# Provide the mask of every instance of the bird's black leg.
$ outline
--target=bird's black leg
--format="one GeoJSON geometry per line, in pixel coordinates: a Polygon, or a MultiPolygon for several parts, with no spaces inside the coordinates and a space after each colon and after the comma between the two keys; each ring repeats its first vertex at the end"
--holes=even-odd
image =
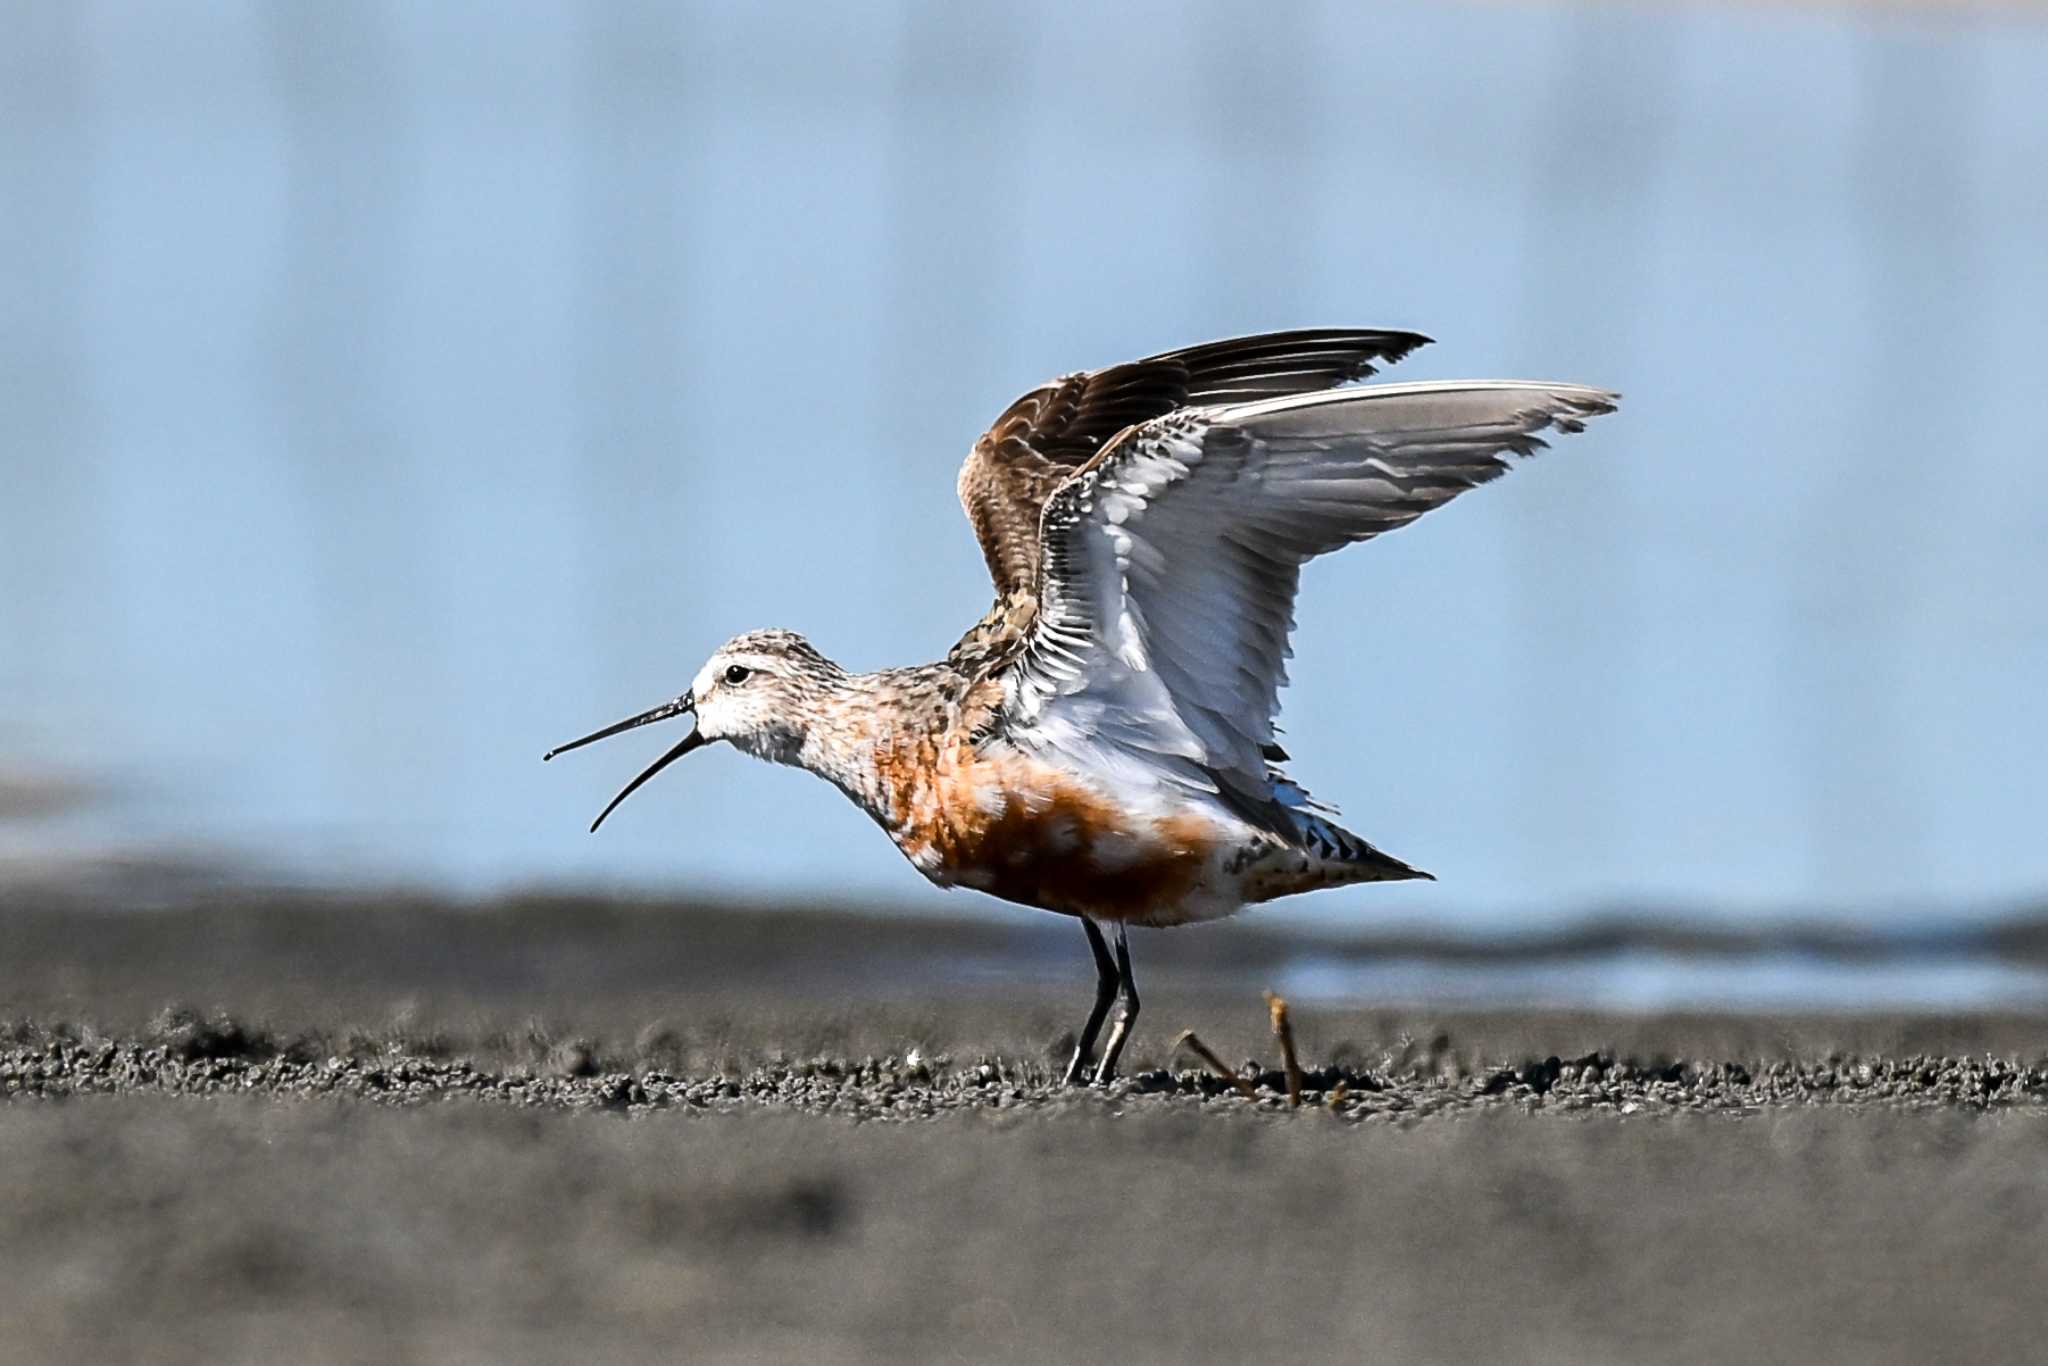
{"type": "Polygon", "coordinates": [[[1105,1084],[1114,1078],[1119,1057],[1141,1008],[1130,964],[1125,925],[1120,922],[1116,929],[1116,968],[1121,981],[1122,1004],[1105,1045],[1103,1056],[1094,1076],[1095,1084],[1105,1084]]]}
{"type": "Polygon", "coordinates": [[[1068,1085],[1080,1084],[1084,1079],[1094,1051],[1095,1043],[1118,987],[1120,976],[1116,965],[1112,960],[1102,935],[1094,921],[1084,916],[1081,921],[1087,936],[1098,974],[1096,998],[1083,1030],[1080,1035],[1064,1079],[1068,1085]]]}

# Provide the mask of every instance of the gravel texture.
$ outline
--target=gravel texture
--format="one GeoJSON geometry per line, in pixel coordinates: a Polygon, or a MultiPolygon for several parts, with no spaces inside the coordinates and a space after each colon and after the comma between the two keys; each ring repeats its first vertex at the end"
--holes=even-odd
{"type": "MultiPolygon", "coordinates": [[[[326,1053],[320,1040],[280,1040],[226,1018],[167,1009],[142,1039],[107,1038],[74,1026],[17,1025],[0,1056],[0,1097],[26,1100],[143,1093],[198,1096],[339,1097],[391,1105],[457,1100],[553,1109],[688,1110],[731,1115],[767,1109],[869,1120],[929,1120],[955,1111],[1155,1112],[1211,1108],[1291,1109],[1284,1072],[1250,1059],[1237,1072],[1256,1094],[1200,1067],[1144,1070],[1100,1089],[1063,1087],[1049,1062],[992,1056],[962,1061],[950,1055],[802,1056],[694,1075],[600,1058],[586,1044],[529,1037],[534,1062],[509,1066],[411,1051],[401,1042],[360,1042],[347,1054],[326,1053]]],[[[1681,1111],[1744,1114],[1771,1107],[2048,1110],[2048,1060],[1920,1055],[1899,1058],[1834,1054],[1805,1061],[1652,1060],[1601,1053],[1470,1065],[1440,1036],[1381,1055],[1374,1065],[1304,1065],[1301,1103],[1344,1121],[1417,1121],[1497,1110],[1633,1114],[1681,1111]]]]}

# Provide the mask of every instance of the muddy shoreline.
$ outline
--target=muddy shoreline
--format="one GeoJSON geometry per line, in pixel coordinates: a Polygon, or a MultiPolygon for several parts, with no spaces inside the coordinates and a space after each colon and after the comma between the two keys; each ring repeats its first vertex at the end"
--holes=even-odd
{"type": "Polygon", "coordinates": [[[1411,1122],[1500,1110],[1631,1115],[1685,1111],[1749,1114],[1773,1107],[2048,1112],[2048,1062],[1995,1057],[1829,1055],[1803,1060],[1750,1061],[1589,1054],[1471,1063],[1447,1034],[1381,1054],[1378,1065],[1316,1062],[1304,1067],[1293,1095],[1277,1057],[1219,1074],[1188,1054],[1101,1087],[1065,1087],[1056,1061],[990,1055],[967,1059],[917,1049],[880,1058],[816,1054],[746,1065],[732,1058],[717,1072],[679,1075],[656,1059],[674,1050],[664,1038],[644,1041],[639,1064],[604,1056],[583,1042],[530,1035],[523,1041],[533,1061],[507,1063],[359,1037],[340,1053],[318,1038],[278,1039],[219,1015],[210,1019],[176,1010],[163,1013],[143,1039],[113,1039],[74,1025],[17,1023],[0,1055],[0,1099],[49,1100],[121,1095],[254,1096],[283,1100],[329,1097],[388,1104],[466,1101],[557,1109],[680,1110],[728,1114],[767,1109],[875,1120],[934,1119],[954,1111],[1169,1110],[1179,1108],[1317,1109],[1338,1120],[1411,1122]]]}
{"type": "Polygon", "coordinates": [[[2048,1019],[2027,1015],[1655,1015],[1353,1007],[1296,1012],[1308,1103],[1290,1108],[1259,990],[1284,946],[1254,935],[1157,940],[1127,1079],[1104,1091],[1052,1084],[1087,989],[1079,948],[1027,925],[962,926],[580,901],[478,908],[327,901],[93,915],[53,906],[0,912],[0,1361],[25,1362],[1070,1361],[1555,1361],[2039,1361],[2038,1286],[2048,1282],[2048,1019]],[[1258,1085],[1254,1101],[1170,1044],[1190,1026],[1258,1085]]]}

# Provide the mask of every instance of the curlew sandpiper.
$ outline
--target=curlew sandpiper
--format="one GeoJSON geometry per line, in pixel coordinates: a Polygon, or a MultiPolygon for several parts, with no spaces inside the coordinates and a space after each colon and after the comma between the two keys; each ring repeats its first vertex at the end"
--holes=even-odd
{"type": "Polygon", "coordinates": [[[1097,994],[1066,1069],[1068,1082],[1110,1080],[1139,1009],[1125,929],[1215,920],[1248,905],[1321,887],[1430,876],[1352,834],[1288,775],[1274,733],[1300,568],[1310,558],[1402,526],[1544,446],[1540,431],[1574,432],[1615,406],[1616,394],[1573,384],[1520,381],[1358,383],[1429,340],[1405,331],[1328,329],[1265,334],[1210,343],[1052,381],[1020,397],[972,447],[957,488],[997,588],[992,609],[936,664],[849,673],[789,630],[748,631],[719,646],[680,697],[553,750],[548,756],[652,722],[694,713],[694,729],[626,786],[591,826],[676,758],[714,741],[827,778],[870,815],[926,878],[1079,918],[1097,969],[1097,994]],[[1095,1042],[1121,1000],[1098,1059],[1095,1042]]]}

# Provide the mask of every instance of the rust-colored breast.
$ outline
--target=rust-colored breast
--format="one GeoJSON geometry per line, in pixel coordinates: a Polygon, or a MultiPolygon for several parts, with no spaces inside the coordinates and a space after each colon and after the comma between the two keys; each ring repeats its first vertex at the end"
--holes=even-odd
{"type": "Polygon", "coordinates": [[[1181,907],[1204,887],[1223,836],[1215,823],[1191,811],[1152,816],[1127,809],[1092,786],[1059,769],[1019,754],[978,755],[961,743],[930,754],[920,774],[899,763],[890,777],[901,815],[891,831],[905,854],[933,881],[968,886],[1014,902],[1050,910],[1114,920],[1160,923],[1181,919],[1181,907]]]}

